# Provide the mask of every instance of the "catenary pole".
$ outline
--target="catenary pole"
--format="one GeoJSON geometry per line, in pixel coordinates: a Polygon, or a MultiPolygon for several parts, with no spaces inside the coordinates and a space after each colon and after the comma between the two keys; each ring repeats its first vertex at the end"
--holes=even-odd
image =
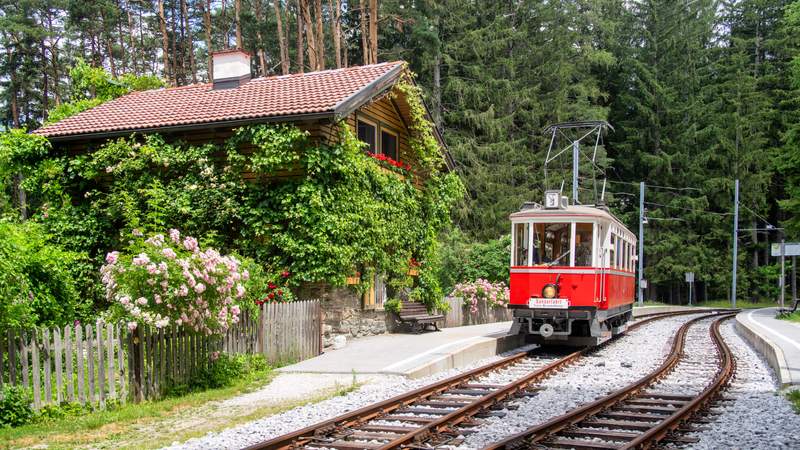
{"type": "Polygon", "coordinates": [[[736,309],[737,289],[737,266],[738,244],[738,225],[739,203],[739,182],[738,178],[735,182],[734,216],[733,227],[733,243],[732,266],[732,280],[731,295],[732,307],[736,309]]]}
{"type": "Polygon", "coordinates": [[[573,177],[572,190],[573,204],[575,205],[579,204],[578,197],[578,183],[579,161],[579,142],[574,140],[573,145],[573,177]]]}
{"type": "Polygon", "coordinates": [[[780,286],[781,290],[780,295],[781,310],[785,309],[785,236],[783,231],[781,231],[781,244],[780,242],[781,264],[780,286]]]}
{"type": "Polygon", "coordinates": [[[639,306],[643,305],[644,290],[642,286],[642,282],[644,278],[643,273],[644,249],[644,197],[645,183],[640,181],[639,223],[639,241],[638,264],[638,302],[639,306]]]}

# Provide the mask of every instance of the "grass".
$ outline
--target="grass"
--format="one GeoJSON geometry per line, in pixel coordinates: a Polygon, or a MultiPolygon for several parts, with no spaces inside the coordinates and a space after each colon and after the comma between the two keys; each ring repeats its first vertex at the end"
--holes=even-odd
{"type": "Polygon", "coordinates": [[[792,404],[795,410],[799,415],[800,413],[800,390],[793,390],[791,391],[790,391],[786,394],[787,398],[792,404]]]}
{"type": "MultiPolygon", "coordinates": [[[[125,404],[109,410],[102,410],[80,415],[48,420],[15,428],[0,429],[0,441],[3,448],[27,447],[46,443],[49,448],[74,448],[86,445],[108,442],[111,448],[121,448],[112,442],[137,434],[137,430],[148,425],[177,415],[191,408],[195,408],[213,401],[219,401],[254,390],[270,382],[275,375],[273,371],[269,369],[248,375],[228,387],[192,393],[179,397],[175,397],[138,404],[125,404]]],[[[177,437],[172,433],[168,442],[147,437],[146,445],[133,445],[128,448],[148,448],[171,442],[177,437]]]]}
{"type": "Polygon", "coordinates": [[[779,316],[777,317],[780,319],[792,322],[799,323],[800,323],[800,310],[798,310],[793,313],[785,315],[779,316]]]}
{"type": "Polygon", "coordinates": [[[0,448],[23,448],[46,445],[47,449],[70,449],[83,447],[147,449],[163,447],[177,441],[181,442],[188,439],[289,410],[299,406],[318,402],[347,394],[362,386],[354,376],[351,385],[336,384],[333,388],[319,392],[315,395],[296,400],[238,409],[220,408],[217,402],[259,389],[269,383],[275,377],[275,372],[269,369],[248,375],[229,387],[191,393],[183,396],[136,404],[124,404],[112,410],[98,411],[82,415],[53,419],[16,428],[0,429],[0,448]]]}
{"type": "MultiPolygon", "coordinates": [[[[776,303],[773,301],[760,300],[754,303],[748,300],[739,299],[737,302],[736,307],[740,309],[754,309],[771,307],[775,307],[776,303]]],[[[710,300],[712,301],[701,302],[696,306],[715,308],[730,308],[732,303],[728,300],[710,300]]]]}

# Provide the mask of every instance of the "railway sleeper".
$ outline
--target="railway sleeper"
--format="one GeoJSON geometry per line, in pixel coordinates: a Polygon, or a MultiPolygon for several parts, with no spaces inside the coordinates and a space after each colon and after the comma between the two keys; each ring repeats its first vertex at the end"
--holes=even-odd
{"type": "Polygon", "coordinates": [[[574,449],[579,450],[610,449],[616,449],[620,446],[614,443],[573,439],[560,439],[556,438],[546,442],[546,446],[549,448],[574,449]]]}
{"type": "Polygon", "coordinates": [[[576,428],[572,428],[561,432],[560,435],[571,438],[581,438],[585,437],[592,438],[599,438],[607,440],[626,442],[634,439],[640,435],[640,433],[593,429],[589,428],[582,428],[578,427],[576,428]]]}
{"type": "Polygon", "coordinates": [[[640,431],[645,431],[651,429],[654,423],[650,422],[630,421],[622,420],[611,420],[592,418],[591,419],[578,423],[583,426],[602,427],[617,429],[626,429],[640,431]]]}

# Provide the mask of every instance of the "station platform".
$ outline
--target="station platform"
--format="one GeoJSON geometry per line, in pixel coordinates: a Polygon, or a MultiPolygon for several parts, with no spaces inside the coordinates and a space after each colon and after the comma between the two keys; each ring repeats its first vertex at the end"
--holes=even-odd
{"type": "Polygon", "coordinates": [[[774,318],[777,312],[776,308],[762,308],[764,309],[747,310],[740,312],[736,318],[736,327],[739,332],[767,361],[775,372],[782,389],[793,389],[800,388],[800,324],[774,318]]]}
{"type": "Polygon", "coordinates": [[[417,378],[430,375],[440,371],[461,367],[484,358],[491,357],[522,345],[519,337],[507,335],[512,322],[499,322],[490,324],[445,328],[438,332],[427,332],[420,334],[387,334],[362,338],[346,342],[346,347],[336,350],[330,350],[319,356],[278,369],[286,373],[365,374],[378,374],[399,375],[411,378],[417,378]]]}

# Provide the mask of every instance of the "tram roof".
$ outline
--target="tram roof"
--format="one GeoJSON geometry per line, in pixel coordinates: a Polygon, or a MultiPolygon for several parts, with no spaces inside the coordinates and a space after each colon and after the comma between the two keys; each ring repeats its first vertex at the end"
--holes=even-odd
{"type": "Polygon", "coordinates": [[[545,208],[541,205],[537,203],[525,204],[519,211],[510,215],[511,221],[522,221],[526,219],[533,219],[542,218],[551,221],[554,219],[563,219],[566,221],[583,220],[602,220],[614,223],[630,235],[631,239],[635,239],[635,235],[629,230],[612,214],[604,207],[593,205],[570,205],[563,208],[545,208]]]}

